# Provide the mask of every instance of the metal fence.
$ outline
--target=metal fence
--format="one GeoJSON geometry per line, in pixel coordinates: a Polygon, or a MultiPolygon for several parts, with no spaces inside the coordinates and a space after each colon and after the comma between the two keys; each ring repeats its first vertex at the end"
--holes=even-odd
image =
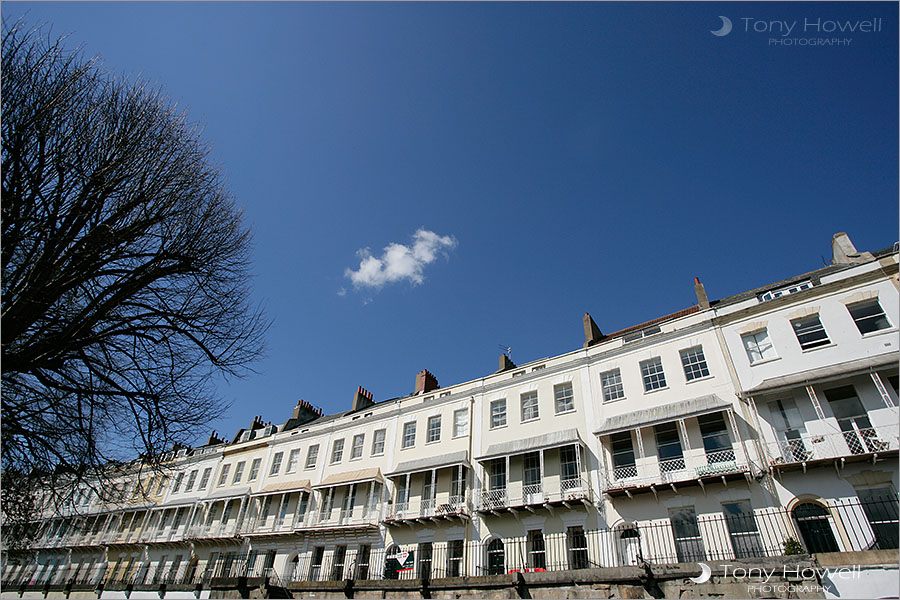
{"type": "Polygon", "coordinates": [[[215,553],[202,561],[179,555],[161,563],[126,559],[110,566],[102,563],[71,565],[8,565],[3,575],[3,586],[62,584],[124,585],[203,584],[220,577],[268,577],[279,582],[358,579],[430,579],[446,577],[496,575],[519,571],[550,571],[660,563],[693,562],[779,556],[787,554],[900,548],[898,498],[893,496],[830,501],[825,505],[807,501],[791,507],[742,510],[741,502],[724,505],[722,513],[696,515],[692,509],[678,509],[667,518],[623,524],[611,529],[585,531],[580,527],[569,527],[565,532],[547,533],[537,529],[518,537],[489,539],[483,543],[456,541],[374,547],[368,544],[340,545],[314,545],[302,552],[292,553],[286,564],[279,562],[277,571],[275,550],[215,553]]]}

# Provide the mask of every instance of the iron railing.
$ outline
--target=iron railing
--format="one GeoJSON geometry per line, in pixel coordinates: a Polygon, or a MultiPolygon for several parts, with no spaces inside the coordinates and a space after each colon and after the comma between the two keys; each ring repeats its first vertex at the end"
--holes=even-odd
{"type": "Polygon", "coordinates": [[[111,585],[176,583],[203,584],[216,577],[277,575],[282,582],[354,579],[410,579],[503,574],[516,571],[552,571],[598,567],[613,567],[651,563],[670,563],[782,556],[787,553],[845,552],[900,548],[900,511],[896,494],[862,501],[858,498],[827,501],[823,503],[802,502],[790,510],[783,508],[761,508],[737,515],[720,513],[701,514],[686,523],[683,514],[676,527],[668,518],[626,523],[611,529],[585,531],[580,527],[570,527],[562,533],[524,532],[521,537],[491,538],[484,543],[456,541],[372,548],[368,545],[320,545],[279,564],[279,572],[274,572],[275,553],[225,554],[213,561],[182,563],[174,570],[170,561],[162,566],[150,563],[71,565],[7,565],[2,582],[6,586],[83,583],[111,585]]]}

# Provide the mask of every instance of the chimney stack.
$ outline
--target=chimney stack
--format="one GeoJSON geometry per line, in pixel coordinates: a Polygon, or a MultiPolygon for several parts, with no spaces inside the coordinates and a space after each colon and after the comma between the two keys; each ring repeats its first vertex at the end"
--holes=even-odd
{"type": "Polygon", "coordinates": [[[694,288],[698,303],[699,307],[704,310],[710,308],[710,304],[706,292],[705,287],[700,281],[698,277],[694,277],[694,288]]]}
{"type": "Polygon", "coordinates": [[[374,404],[373,400],[373,396],[371,392],[369,392],[360,386],[359,385],[354,397],[351,411],[356,411],[364,409],[374,404]]]}
{"type": "Polygon", "coordinates": [[[265,425],[262,420],[261,415],[259,416],[255,416],[253,421],[249,429],[252,430],[263,428],[265,425]]]}
{"type": "Polygon", "coordinates": [[[416,394],[429,392],[437,389],[440,387],[436,378],[432,373],[427,370],[424,370],[416,374],[415,387],[414,393],[416,394]]]}
{"type": "Polygon", "coordinates": [[[297,425],[309,422],[321,416],[323,413],[322,409],[316,407],[301,399],[298,402],[293,411],[291,419],[297,425]]]}
{"type": "Polygon", "coordinates": [[[585,340],[583,347],[586,348],[600,342],[604,337],[602,333],[590,315],[586,312],[584,315],[583,320],[585,340]]]}
{"type": "Polygon", "coordinates": [[[503,372],[512,369],[516,367],[515,363],[504,353],[500,355],[499,360],[499,368],[497,372],[503,372]]]}
{"type": "Polygon", "coordinates": [[[869,252],[858,252],[848,235],[844,231],[834,234],[832,241],[832,249],[833,255],[832,264],[854,264],[868,262],[874,260],[874,256],[869,252]]]}
{"type": "Polygon", "coordinates": [[[206,446],[219,444],[224,443],[224,440],[220,439],[216,431],[214,429],[206,442],[206,446]]]}

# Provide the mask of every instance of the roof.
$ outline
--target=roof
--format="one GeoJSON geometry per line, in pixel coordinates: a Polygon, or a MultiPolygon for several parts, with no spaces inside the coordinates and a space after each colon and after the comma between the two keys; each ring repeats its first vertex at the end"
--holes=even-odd
{"type": "Polygon", "coordinates": [[[568,429],[537,436],[514,440],[489,446],[485,454],[477,458],[479,461],[502,456],[519,454],[557,447],[574,443],[581,444],[583,443],[576,429],[568,429]]]}
{"type": "Polygon", "coordinates": [[[888,365],[897,366],[897,356],[896,351],[875,356],[862,358],[782,376],[766,379],[755,386],[745,391],[743,395],[752,395],[756,393],[769,392],[800,386],[814,380],[818,383],[839,377],[843,377],[855,373],[864,373],[876,368],[888,365]]]}
{"type": "Polygon", "coordinates": [[[439,455],[403,462],[399,464],[395,470],[387,474],[389,476],[453,466],[461,464],[469,467],[468,452],[464,450],[462,451],[439,455]]]}
{"type": "Polygon", "coordinates": [[[601,427],[595,431],[595,435],[607,435],[640,427],[646,427],[682,418],[720,411],[732,407],[729,403],[720,399],[716,394],[712,394],[696,398],[614,416],[606,419],[601,427]]]}
{"type": "Polygon", "coordinates": [[[351,471],[329,475],[320,483],[313,486],[315,489],[371,481],[384,481],[380,469],[381,468],[374,468],[351,471]]]}

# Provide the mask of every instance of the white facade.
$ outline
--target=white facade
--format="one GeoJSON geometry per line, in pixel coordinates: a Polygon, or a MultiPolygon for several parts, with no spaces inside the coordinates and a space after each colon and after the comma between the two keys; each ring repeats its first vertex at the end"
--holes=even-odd
{"type": "Polygon", "coordinates": [[[897,547],[886,531],[896,527],[898,424],[898,310],[897,251],[830,266],[778,284],[708,304],[698,296],[699,305],[599,339],[577,351],[508,369],[471,381],[370,405],[358,391],[361,409],[289,427],[260,427],[230,443],[214,443],[173,456],[168,477],[130,475],[122,480],[151,489],[119,507],[80,504],[77,516],[49,518],[31,554],[7,556],[2,579],[9,585],[67,581],[120,583],[203,582],[214,576],[268,572],[283,580],[499,574],[516,569],[569,568],[740,557],[780,553],[792,539],[811,552],[897,547]],[[412,571],[395,571],[402,561],[384,562],[407,551],[413,552],[412,571]]]}

